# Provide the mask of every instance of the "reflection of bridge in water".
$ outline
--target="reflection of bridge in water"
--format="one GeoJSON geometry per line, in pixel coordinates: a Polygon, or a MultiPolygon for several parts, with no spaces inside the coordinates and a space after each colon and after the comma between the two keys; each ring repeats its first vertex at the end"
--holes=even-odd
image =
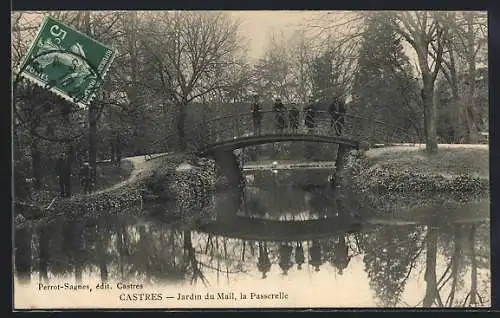
{"type": "Polygon", "coordinates": [[[302,141],[328,143],[342,145],[348,148],[359,148],[361,142],[365,141],[372,144],[379,143],[391,143],[416,142],[416,136],[401,128],[388,125],[382,122],[368,118],[347,114],[342,115],[335,119],[326,111],[315,111],[313,123],[307,127],[301,123],[296,127],[292,127],[288,124],[285,116],[284,124],[280,122],[274,111],[261,111],[261,123],[259,127],[254,126],[252,113],[246,113],[235,115],[217,117],[209,120],[198,127],[195,127],[192,138],[198,150],[198,155],[205,156],[220,150],[231,150],[268,143],[291,141],[302,141]]]}
{"type": "Polygon", "coordinates": [[[231,219],[217,221],[204,224],[198,226],[197,231],[215,235],[248,240],[261,241],[302,241],[326,238],[338,235],[343,235],[360,231],[363,227],[361,220],[350,218],[330,217],[319,219],[295,221],[286,221],[272,220],[244,217],[235,217],[231,219]]]}

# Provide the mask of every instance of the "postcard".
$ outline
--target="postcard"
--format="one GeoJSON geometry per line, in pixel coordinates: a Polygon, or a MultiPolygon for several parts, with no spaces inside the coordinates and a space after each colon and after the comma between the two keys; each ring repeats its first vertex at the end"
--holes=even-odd
{"type": "Polygon", "coordinates": [[[12,11],[13,126],[13,310],[114,309],[354,308],[491,307],[487,13],[468,11],[12,11]]]}

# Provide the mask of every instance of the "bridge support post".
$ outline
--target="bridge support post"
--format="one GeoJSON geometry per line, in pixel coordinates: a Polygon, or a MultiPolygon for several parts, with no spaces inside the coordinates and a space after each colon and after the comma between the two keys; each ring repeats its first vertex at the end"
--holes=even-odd
{"type": "Polygon", "coordinates": [[[226,177],[228,182],[227,186],[230,188],[235,188],[233,187],[241,188],[243,180],[244,180],[242,168],[237,157],[233,151],[229,150],[222,150],[214,152],[215,165],[217,166],[218,174],[226,177]]]}
{"type": "Polygon", "coordinates": [[[336,178],[338,178],[340,174],[340,173],[345,167],[345,166],[347,159],[348,147],[342,144],[339,144],[337,152],[336,160],[335,165],[335,172],[336,178]]]}

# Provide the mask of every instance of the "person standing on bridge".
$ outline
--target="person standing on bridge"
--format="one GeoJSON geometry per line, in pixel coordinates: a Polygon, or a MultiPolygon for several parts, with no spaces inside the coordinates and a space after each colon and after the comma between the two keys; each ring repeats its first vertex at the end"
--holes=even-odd
{"type": "Polygon", "coordinates": [[[311,135],[314,129],[314,108],[313,110],[314,104],[314,99],[310,98],[309,102],[304,109],[304,123],[308,130],[309,135],[310,133],[311,135]]]}
{"type": "Polygon", "coordinates": [[[277,98],[274,105],[273,110],[275,113],[276,127],[278,131],[282,133],[283,131],[286,127],[285,116],[286,110],[280,98],[277,98]]]}
{"type": "Polygon", "coordinates": [[[329,111],[331,118],[331,126],[332,132],[334,129],[337,135],[341,135],[343,126],[344,124],[345,110],[345,106],[340,97],[338,93],[333,99],[331,105],[330,103],[329,111]]]}
{"type": "Polygon", "coordinates": [[[290,108],[289,111],[289,117],[290,127],[293,133],[296,133],[298,129],[299,125],[299,111],[296,103],[292,103],[290,108]]]}
{"type": "Polygon", "coordinates": [[[252,115],[253,119],[254,135],[260,135],[261,129],[261,123],[262,117],[261,108],[259,103],[258,96],[256,93],[254,96],[254,101],[252,105],[252,115]]]}

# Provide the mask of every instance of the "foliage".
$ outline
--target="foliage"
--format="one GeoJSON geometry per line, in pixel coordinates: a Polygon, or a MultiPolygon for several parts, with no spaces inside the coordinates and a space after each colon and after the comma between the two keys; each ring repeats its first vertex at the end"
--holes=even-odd
{"type": "Polygon", "coordinates": [[[396,127],[413,130],[419,133],[422,125],[421,108],[418,91],[418,83],[413,77],[409,59],[404,52],[403,44],[393,27],[393,18],[382,14],[374,13],[367,18],[365,30],[362,35],[363,40],[358,57],[358,71],[355,75],[353,89],[353,100],[350,106],[355,109],[355,113],[370,117],[396,127]]]}
{"type": "MultiPolygon", "coordinates": [[[[424,173],[418,170],[418,164],[411,168],[381,167],[370,162],[361,151],[351,151],[347,156],[345,170],[339,175],[339,180],[348,192],[358,193],[357,200],[362,201],[363,206],[374,214],[381,215],[405,216],[407,212],[417,216],[420,212],[420,217],[432,217],[426,212],[429,206],[443,206],[443,213],[460,214],[460,202],[482,202],[489,197],[489,180],[465,173],[446,177],[438,173],[424,173]],[[447,207],[448,203],[452,206],[447,207]]],[[[478,209],[478,213],[483,213],[485,209],[478,209]]]]}
{"type": "Polygon", "coordinates": [[[393,307],[398,305],[405,287],[409,272],[413,269],[415,258],[419,255],[422,242],[421,235],[424,229],[417,227],[403,227],[389,227],[379,228],[369,233],[363,234],[361,242],[365,249],[363,260],[373,293],[378,300],[381,306],[388,307],[393,307]]]}

